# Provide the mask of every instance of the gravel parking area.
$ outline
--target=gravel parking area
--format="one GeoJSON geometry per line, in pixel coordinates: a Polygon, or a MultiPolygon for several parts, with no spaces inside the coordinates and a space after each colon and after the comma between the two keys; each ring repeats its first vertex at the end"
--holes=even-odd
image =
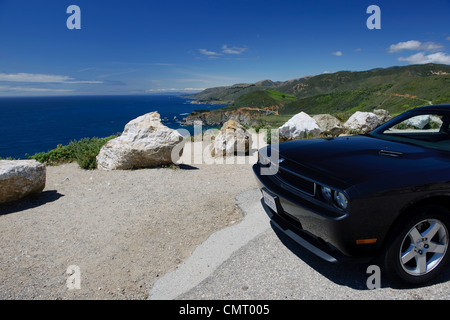
{"type": "Polygon", "coordinates": [[[189,256],[193,250],[214,232],[239,221],[243,216],[235,204],[235,197],[241,192],[256,186],[250,164],[195,165],[178,168],[158,168],[129,171],[88,171],[80,169],[76,163],[64,165],[47,168],[47,183],[43,193],[14,203],[0,205],[0,299],[146,299],[150,288],[159,277],[172,270],[189,256]],[[77,266],[79,271],[80,289],[69,289],[74,283],[67,285],[67,279],[72,276],[66,270],[71,266],[77,266]]]}

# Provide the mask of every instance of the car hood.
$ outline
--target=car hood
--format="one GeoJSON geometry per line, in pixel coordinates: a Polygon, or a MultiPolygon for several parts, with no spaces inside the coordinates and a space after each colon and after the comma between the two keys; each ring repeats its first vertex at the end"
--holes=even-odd
{"type": "Polygon", "coordinates": [[[387,177],[392,178],[393,175],[408,175],[432,169],[449,168],[449,158],[441,151],[423,148],[417,146],[379,139],[369,136],[359,136],[339,137],[327,139],[306,139],[282,143],[278,145],[280,159],[285,159],[307,168],[323,177],[329,177],[353,185],[373,179],[387,177]]]}

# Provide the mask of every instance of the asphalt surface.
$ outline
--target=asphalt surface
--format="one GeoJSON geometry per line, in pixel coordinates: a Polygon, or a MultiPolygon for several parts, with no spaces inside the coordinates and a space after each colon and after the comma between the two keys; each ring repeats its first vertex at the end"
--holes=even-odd
{"type": "Polygon", "coordinates": [[[368,271],[369,264],[333,264],[325,261],[299,246],[289,238],[272,227],[260,203],[261,195],[259,190],[250,190],[239,195],[236,200],[238,206],[244,211],[244,220],[238,224],[222,230],[214,234],[195,250],[191,257],[172,272],[167,274],[157,281],[149,293],[149,300],[286,300],[435,300],[450,300],[450,266],[433,282],[418,288],[402,288],[391,283],[381,275],[380,285],[375,289],[369,289],[368,284],[373,284],[372,277],[373,273],[368,271]]]}

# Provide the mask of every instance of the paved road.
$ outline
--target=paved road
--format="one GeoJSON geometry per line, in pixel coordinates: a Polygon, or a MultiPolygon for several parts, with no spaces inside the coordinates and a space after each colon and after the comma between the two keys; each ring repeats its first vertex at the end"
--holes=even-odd
{"type": "Polygon", "coordinates": [[[291,239],[273,229],[260,204],[260,194],[258,190],[251,190],[240,195],[237,199],[237,203],[245,213],[244,220],[239,224],[220,231],[213,235],[195,251],[189,259],[173,272],[166,275],[156,282],[149,295],[149,299],[210,299],[217,300],[234,299],[241,300],[254,299],[258,300],[285,299],[319,299],[323,300],[336,299],[360,299],[369,300],[391,299],[413,300],[422,299],[429,300],[450,299],[450,267],[434,282],[421,288],[407,289],[397,288],[382,278],[380,289],[369,290],[366,283],[371,274],[367,273],[368,264],[331,264],[319,258],[295,244],[291,239]]]}

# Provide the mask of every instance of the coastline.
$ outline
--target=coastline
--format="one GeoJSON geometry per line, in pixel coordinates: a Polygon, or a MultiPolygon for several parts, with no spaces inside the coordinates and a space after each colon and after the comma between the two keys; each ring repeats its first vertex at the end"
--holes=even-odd
{"type": "MultiPolygon", "coordinates": [[[[27,97],[19,97],[0,100],[0,118],[4,120],[4,134],[0,143],[0,158],[27,159],[30,155],[55,149],[59,145],[66,145],[74,140],[78,140],[88,137],[106,137],[123,131],[125,124],[131,120],[149,112],[156,111],[160,112],[162,120],[165,116],[169,120],[162,123],[172,129],[187,128],[178,121],[195,110],[195,104],[191,104],[186,96],[176,95],[137,95],[135,96],[103,96],[37,97],[33,98],[27,97]],[[173,120],[176,115],[177,120],[173,120]]],[[[220,106],[211,105],[211,110],[220,106]]]]}

